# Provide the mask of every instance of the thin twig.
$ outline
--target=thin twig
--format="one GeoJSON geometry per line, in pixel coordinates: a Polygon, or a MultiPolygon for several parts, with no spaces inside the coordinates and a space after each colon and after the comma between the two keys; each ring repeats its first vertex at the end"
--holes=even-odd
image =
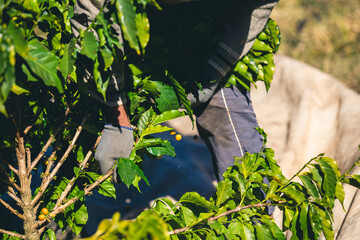
{"type": "MultiPolygon", "coordinates": [[[[77,178],[75,175],[69,182],[65,189],[61,194],[54,207],[54,209],[58,208],[66,197],[74,185],[77,178]]],[[[95,142],[95,143],[91,150],[88,151],[84,159],[80,164],[79,167],[80,171],[84,170],[85,166],[86,168],[87,162],[88,162],[100,140],[101,136],[99,136],[95,142]]]]}
{"type": "MultiPolygon", "coordinates": [[[[213,217],[211,217],[206,221],[209,222],[214,221],[220,218],[236,212],[238,212],[248,208],[252,208],[256,207],[259,208],[268,206],[273,205],[282,204],[280,203],[284,203],[287,201],[280,201],[277,203],[259,203],[251,205],[243,206],[238,206],[235,208],[225,212],[213,217]]],[[[189,226],[182,228],[173,230],[168,232],[169,235],[178,234],[186,231],[191,227],[189,226]]]]}
{"type": "Polygon", "coordinates": [[[21,193],[21,189],[14,181],[9,175],[8,172],[7,172],[2,164],[0,164],[0,168],[3,172],[3,174],[5,174],[10,184],[14,187],[21,193]]]}
{"type": "Polygon", "coordinates": [[[0,203],[3,205],[14,214],[20,218],[20,219],[25,220],[24,216],[17,211],[7,203],[0,198],[0,203]]]}
{"type": "Polygon", "coordinates": [[[16,195],[13,189],[9,186],[8,187],[9,191],[7,191],[7,193],[15,202],[16,200],[16,203],[20,206],[24,205],[23,204],[22,200],[16,196],[16,195]]]}
{"type": "Polygon", "coordinates": [[[16,169],[10,164],[8,164],[9,169],[13,171],[15,174],[19,176],[19,171],[16,169]]]}
{"type": "Polygon", "coordinates": [[[86,115],[83,119],[82,123],[81,124],[78,128],[70,144],[60,160],[52,171],[49,176],[44,176],[40,189],[35,197],[32,201],[31,204],[34,206],[41,197],[43,195],[44,191],[48,186],[53,179],[55,175],[56,175],[60,168],[67,158],[69,154],[72,150],[73,149],[78,138],[83,128],[83,126],[88,118],[89,116],[90,115],[86,115]]]}
{"type": "Polygon", "coordinates": [[[21,239],[25,239],[26,238],[25,235],[23,235],[13,232],[2,229],[0,229],[0,233],[9,235],[10,236],[16,237],[21,239]]]}
{"type": "Polygon", "coordinates": [[[59,144],[56,144],[54,148],[55,149],[51,154],[49,158],[47,159],[48,161],[46,169],[44,175],[47,176],[48,176],[51,170],[53,164],[55,160],[55,155],[56,155],[59,144]]]}
{"type": "Polygon", "coordinates": [[[13,198],[14,202],[15,200],[20,207],[23,203],[20,198],[17,197],[16,193],[12,187],[10,186],[8,186],[8,190],[7,192],[10,197],[13,198]]]}
{"type": "Polygon", "coordinates": [[[8,179],[11,185],[17,189],[21,194],[22,192],[22,191],[20,187],[9,177],[9,179],[8,179]]]}
{"type": "Polygon", "coordinates": [[[48,148],[51,144],[55,138],[55,137],[61,128],[60,126],[60,128],[56,130],[55,135],[50,136],[48,140],[43,148],[38,155],[30,165],[28,165],[28,167],[27,172],[30,173],[35,167],[41,159],[46,152],[48,148]]]}

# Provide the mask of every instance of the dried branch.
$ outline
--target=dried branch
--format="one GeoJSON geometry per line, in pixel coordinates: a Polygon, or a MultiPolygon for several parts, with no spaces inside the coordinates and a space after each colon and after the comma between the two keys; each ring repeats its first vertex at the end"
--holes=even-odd
{"type": "MultiPolygon", "coordinates": [[[[56,209],[61,205],[63,201],[66,197],[72,188],[75,183],[76,179],[77,179],[75,175],[69,182],[65,189],[61,194],[54,207],[54,209],[56,209]]],[[[86,167],[87,163],[88,162],[100,140],[101,136],[99,136],[96,141],[93,147],[87,153],[84,159],[80,164],[79,167],[81,172],[86,167]]]]}
{"type": "Polygon", "coordinates": [[[53,164],[55,160],[55,155],[56,155],[59,144],[56,144],[54,148],[55,150],[53,151],[48,159],[48,163],[44,174],[46,176],[48,176],[51,170],[53,164]]]}
{"type": "Polygon", "coordinates": [[[21,239],[25,239],[26,238],[25,235],[23,235],[13,232],[2,229],[0,229],[0,233],[9,235],[10,236],[16,237],[21,239]]]}
{"type": "Polygon", "coordinates": [[[22,200],[18,197],[17,196],[14,190],[14,189],[9,186],[8,185],[8,189],[7,194],[20,206],[24,205],[23,204],[22,200]]]}
{"type": "Polygon", "coordinates": [[[16,169],[10,164],[8,164],[8,168],[12,171],[17,175],[19,176],[19,171],[16,169]]]}
{"type": "MultiPolygon", "coordinates": [[[[0,168],[4,175],[6,175],[8,182],[14,187],[21,193],[21,189],[14,181],[9,175],[8,173],[2,164],[0,163],[0,168]]],[[[1,162],[1,158],[0,161],[1,162]]]]}
{"type": "Polygon", "coordinates": [[[24,216],[17,211],[7,203],[0,198],[0,203],[3,205],[14,214],[20,218],[20,219],[25,220],[24,216]]]}
{"type": "MultiPolygon", "coordinates": [[[[238,206],[235,208],[225,212],[213,217],[211,217],[206,221],[209,222],[214,221],[220,218],[236,212],[238,212],[248,208],[259,208],[268,206],[273,205],[282,204],[280,203],[284,203],[287,201],[280,201],[277,203],[270,203],[272,202],[266,203],[260,203],[244,206],[238,206]]],[[[168,232],[169,235],[178,234],[186,231],[191,227],[189,226],[182,228],[173,230],[168,232]]]]}
{"type": "Polygon", "coordinates": [[[41,159],[46,152],[48,148],[51,144],[60,130],[62,126],[58,129],[56,130],[55,135],[50,136],[48,140],[43,148],[38,155],[30,165],[28,165],[28,167],[27,171],[30,175],[31,172],[35,167],[41,159]]]}
{"type": "MultiPolygon", "coordinates": [[[[54,207],[52,212],[49,215],[49,216],[54,217],[58,214],[64,211],[65,211],[65,209],[79,200],[80,198],[90,194],[93,189],[99,185],[113,174],[114,170],[115,169],[111,169],[107,174],[98,179],[93,183],[86,188],[85,187],[84,195],[78,196],[73,198],[69,200],[65,203],[57,208],[54,207]]],[[[38,221],[37,220],[36,227],[37,228],[46,222],[46,219],[38,221]]]]}
{"type": "Polygon", "coordinates": [[[57,173],[62,165],[63,164],[74,147],[77,140],[82,130],[85,123],[89,116],[90,115],[86,115],[83,119],[82,123],[81,124],[78,128],[71,142],[71,143],[66,150],[62,157],[57,164],[50,174],[49,176],[44,176],[40,189],[35,197],[31,203],[33,207],[41,197],[43,194],[45,189],[46,189],[57,173]]]}

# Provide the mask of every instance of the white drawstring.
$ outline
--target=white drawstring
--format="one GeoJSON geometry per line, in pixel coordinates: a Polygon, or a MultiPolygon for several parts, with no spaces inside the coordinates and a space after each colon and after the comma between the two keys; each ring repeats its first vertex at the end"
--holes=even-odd
{"type": "Polygon", "coordinates": [[[232,127],[238,144],[239,146],[240,151],[241,155],[241,157],[244,156],[243,150],[240,142],[234,125],[228,108],[224,94],[223,88],[221,88],[222,97],[224,102],[225,107],[230,121],[232,127]]]}

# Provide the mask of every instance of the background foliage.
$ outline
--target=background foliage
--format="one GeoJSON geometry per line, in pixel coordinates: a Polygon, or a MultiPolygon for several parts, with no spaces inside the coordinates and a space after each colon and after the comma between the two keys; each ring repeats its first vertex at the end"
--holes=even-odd
{"type": "Polygon", "coordinates": [[[312,65],[342,81],[349,87],[358,92],[360,91],[360,66],[358,62],[359,55],[360,29],[358,22],[360,21],[360,2],[356,0],[347,1],[345,5],[342,0],[332,0],[328,1],[322,0],[292,0],[288,1],[280,1],[271,16],[277,21],[281,28],[284,38],[280,49],[280,53],[294,58],[312,65]]]}

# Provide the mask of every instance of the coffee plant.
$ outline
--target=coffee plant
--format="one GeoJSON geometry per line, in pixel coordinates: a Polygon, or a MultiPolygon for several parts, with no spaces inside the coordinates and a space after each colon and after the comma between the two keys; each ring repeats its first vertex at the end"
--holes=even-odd
{"type": "MultiPolygon", "coordinates": [[[[139,188],[139,181],[149,182],[138,164],[147,159],[166,155],[175,156],[175,150],[167,140],[153,137],[152,134],[173,130],[161,123],[187,114],[192,119],[192,108],[186,96],[189,91],[201,88],[201,83],[195,79],[201,52],[209,52],[215,43],[217,24],[203,6],[207,2],[188,4],[188,8],[204,9],[180,24],[173,13],[176,7],[163,6],[153,0],[106,0],[104,6],[91,24],[75,36],[72,29],[75,0],[5,0],[0,2],[0,125],[0,177],[1,183],[0,194],[12,199],[11,203],[0,198],[0,203],[23,222],[23,231],[18,233],[9,229],[0,229],[3,239],[55,239],[55,233],[47,226],[52,220],[62,229],[70,228],[77,236],[88,219],[85,197],[95,190],[107,197],[115,197],[115,189],[111,178],[114,168],[104,175],[99,174],[99,168],[92,156],[100,139],[104,120],[101,103],[89,96],[89,89],[94,89],[104,101],[113,63],[123,63],[125,67],[127,103],[134,132],[134,145],[130,158],[120,158],[117,163],[117,173],[122,183],[139,188]],[[123,42],[119,42],[117,34],[111,26],[115,23],[121,27],[123,42]],[[85,82],[82,75],[89,70],[93,77],[93,82],[85,82]],[[34,187],[34,174],[41,174],[41,183],[34,187]],[[194,57],[190,59],[184,53],[194,52],[194,57]]],[[[318,237],[321,231],[330,239],[333,233],[331,226],[331,209],[336,198],[343,202],[342,182],[354,183],[358,180],[357,176],[340,175],[335,162],[323,156],[317,157],[306,165],[310,172],[298,174],[304,185],[293,182],[284,178],[274,160],[272,150],[264,148],[264,152],[245,156],[226,172],[224,181],[220,182],[213,197],[207,200],[195,193],[186,193],[177,204],[165,199],[158,199],[152,209],[141,214],[136,221],[120,221],[117,213],[112,220],[104,220],[93,238],[157,239],[208,238],[237,238],[241,236],[262,238],[283,237],[282,232],[263,209],[270,205],[277,205],[286,213],[284,227],[291,230],[294,238],[318,237]],[[266,176],[271,180],[270,186],[264,185],[261,179],[266,176]],[[267,197],[258,193],[261,188],[267,197]]],[[[280,42],[280,32],[274,20],[269,20],[250,52],[233,67],[222,84],[231,87],[244,87],[248,89],[258,81],[263,81],[268,89],[274,70],[273,54],[278,50],[280,42]]]]}

